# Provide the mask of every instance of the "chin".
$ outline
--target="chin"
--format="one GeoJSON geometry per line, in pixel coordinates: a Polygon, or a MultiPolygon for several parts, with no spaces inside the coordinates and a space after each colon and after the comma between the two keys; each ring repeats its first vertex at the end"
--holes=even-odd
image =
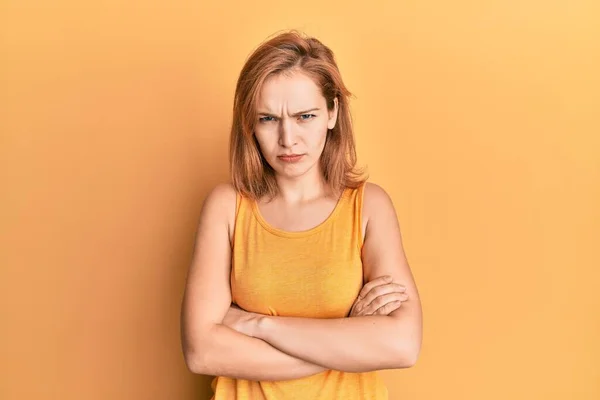
{"type": "Polygon", "coordinates": [[[300,169],[284,168],[278,171],[276,170],[277,175],[284,178],[297,178],[302,176],[308,172],[308,169],[304,168],[300,169]]]}
{"type": "Polygon", "coordinates": [[[277,169],[274,169],[277,175],[284,178],[297,178],[302,176],[309,172],[315,165],[308,165],[305,163],[298,163],[300,164],[283,165],[281,164],[277,165],[277,169]]]}

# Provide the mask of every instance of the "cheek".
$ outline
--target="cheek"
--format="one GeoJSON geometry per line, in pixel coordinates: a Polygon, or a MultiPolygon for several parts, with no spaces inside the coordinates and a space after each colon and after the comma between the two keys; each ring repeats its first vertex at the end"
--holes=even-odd
{"type": "Polygon", "coordinates": [[[267,134],[264,132],[255,132],[256,141],[260,150],[264,156],[268,156],[268,155],[276,142],[272,137],[272,135],[267,134]]]}
{"type": "Polygon", "coordinates": [[[321,148],[324,146],[327,138],[327,127],[325,124],[318,133],[315,138],[315,146],[321,148]]]}

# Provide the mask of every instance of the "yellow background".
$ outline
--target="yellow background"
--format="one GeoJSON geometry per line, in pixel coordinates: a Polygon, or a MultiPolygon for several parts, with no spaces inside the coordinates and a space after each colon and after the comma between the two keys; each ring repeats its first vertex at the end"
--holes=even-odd
{"type": "Polygon", "coordinates": [[[187,373],[179,345],[179,309],[201,203],[211,186],[227,179],[227,148],[234,84],[245,59],[264,38],[282,29],[298,28],[321,39],[335,51],[344,80],[357,97],[352,101],[360,161],[369,167],[371,179],[387,189],[397,207],[407,253],[422,296],[425,327],[422,354],[414,369],[383,372],[392,399],[599,399],[600,391],[600,296],[595,292],[600,280],[600,7],[598,1],[405,1],[401,2],[263,1],[46,1],[3,0],[0,7],[0,178],[0,267],[0,397],[4,400],[55,399],[208,399],[208,379],[187,373]]]}

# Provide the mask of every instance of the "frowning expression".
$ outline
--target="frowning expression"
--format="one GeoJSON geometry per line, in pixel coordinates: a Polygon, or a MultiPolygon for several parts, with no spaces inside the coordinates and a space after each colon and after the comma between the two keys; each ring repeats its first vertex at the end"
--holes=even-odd
{"type": "Polygon", "coordinates": [[[337,119],[338,100],[334,98],[334,109],[330,111],[326,106],[326,100],[317,84],[307,75],[299,71],[290,72],[270,76],[264,83],[258,98],[257,107],[258,114],[254,132],[261,151],[266,160],[279,176],[283,177],[292,178],[304,175],[308,171],[318,167],[318,162],[326,142],[328,129],[333,129],[337,119]]]}

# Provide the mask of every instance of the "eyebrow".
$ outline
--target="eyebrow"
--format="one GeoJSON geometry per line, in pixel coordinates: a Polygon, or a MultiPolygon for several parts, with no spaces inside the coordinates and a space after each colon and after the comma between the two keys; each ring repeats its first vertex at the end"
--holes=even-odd
{"type": "MultiPolygon", "coordinates": [[[[313,111],[318,111],[321,109],[317,107],[318,108],[314,108],[298,112],[293,114],[292,116],[298,116],[304,114],[309,113],[313,111]]],[[[277,117],[278,116],[267,112],[261,111],[259,111],[258,114],[259,115],[275,117],[277,117]]]]}

